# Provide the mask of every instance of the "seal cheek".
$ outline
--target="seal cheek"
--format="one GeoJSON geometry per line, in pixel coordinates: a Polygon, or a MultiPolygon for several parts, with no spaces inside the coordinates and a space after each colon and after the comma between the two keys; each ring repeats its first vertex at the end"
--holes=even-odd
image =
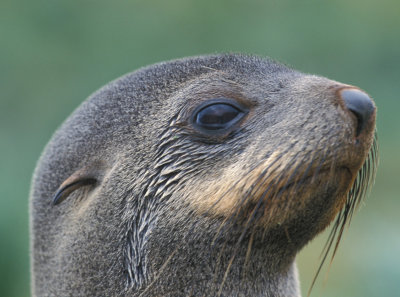
{"type": "Polygon", "coordinates": [[[199,190],[191,197],[190,202],[193,208],[200,213],[207,213],[212,215],[225,217],[240,216],[244,219],[253,212],[255,205],[259,204],[260,199],[264,201],[271,200],[278,194],[279,188],[283,181],[282,180],[279,173],[285,168],[286,160],[277,161],[281,152],[276,151],[270,155],[267,159],[259,163],[259,165],[246,171],[241,164],[246,163],[246,159],[238,161],[226,168],[215,178],[206,182],[203,179],[202,183],[196,186],[199,190]]]}

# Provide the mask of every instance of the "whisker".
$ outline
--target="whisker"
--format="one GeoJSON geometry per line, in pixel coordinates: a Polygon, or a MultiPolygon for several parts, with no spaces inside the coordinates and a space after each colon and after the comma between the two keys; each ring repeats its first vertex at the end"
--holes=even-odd
{"type": "Polygon", "coordinates": [[[160,268],[155,276],[153,280],[150,284],[146,286],[145,290],[141,293],[140,293],[139,297],[143,296],[154,284],[159,278],[164,270],[167,266],[171,260],[178,250],[179,247],[177,247],[170,255],[166,260],[164,263],[160,268]]]}
{"type": "MultiPolygon", "coordinates": [[[[251,232],[250,235],[250,237],[246,253],[244,265],[244,276],[245,276],[247,271],[250,259],[252,246],[254,240],[254,236],[255,232],[251,232]]],[[[255,229],[255,225],[253,225],[253,229],[255,229]]]]}
{"type": "Polygon", "coordinates": [[[359,206],[370,189],[375,178],[376,170],[378,163],[378,148],[377,135],[375,131],[373,143],[368,155],[361,168],[358,172],[355,180],[347,196],[345,205],[338,215],[332,228],[322,252],[323,257],[306,296],[309,296],[319,274],[332,248],[333,248],[332,255],[330,261],[330,267],[336,254],[343,235],[345,226],[350,224],[354,212],[359,206]],[[336,239],[336,243],[334,243],[336,239]]]}
{"type": "Polygon", "coordinates": [[[235,246],[235,248],[232,257],[231,257],[226,270],[224,274],[222,282],[221,282],[219,290],[217,296],[219,296],[222,294],[222,290],[227,278],[228,274],[239,249],[241,243],[249,227],[255,218],[257,213],[258,209],[262,203],[263,199],[259,199],[256,206],[253,210],[251,215],[247,221],[239,238],[235,246]]]}

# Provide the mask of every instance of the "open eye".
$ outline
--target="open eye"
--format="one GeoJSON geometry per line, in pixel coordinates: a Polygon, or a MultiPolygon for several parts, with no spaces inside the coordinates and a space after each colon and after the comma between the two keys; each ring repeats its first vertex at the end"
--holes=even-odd
{"type": "Polygon", "coordinates": [[[214,100],[211,104],[206,105],[196,112],[193,119],[196,126],[203,129],[210,130],[221,130],[226,129],[230,127],[236,123],[244,116],[245,112],[238,106],[230,102],[218,101],[214,100]]]}

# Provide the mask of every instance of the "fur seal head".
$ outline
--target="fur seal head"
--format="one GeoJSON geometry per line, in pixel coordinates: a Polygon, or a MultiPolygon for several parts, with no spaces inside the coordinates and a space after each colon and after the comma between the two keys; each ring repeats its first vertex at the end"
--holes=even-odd
{"type": "Polygon", "coordinates": [[[126,75],[107,85],[95,93],[72,114],[55,134],[43,153],[35,172],[31,195],[31,215],[33,296],[300,296],[294,259],[297,252],[337,217],[334,229],[340,239],[343,228],[372,179],[376,158],[376,144],[374,136],[376,107],[370,97],[358,88],[317,76],[304,74],[267,59],[229,54],[189,58],[157,64],[126,75]]]}

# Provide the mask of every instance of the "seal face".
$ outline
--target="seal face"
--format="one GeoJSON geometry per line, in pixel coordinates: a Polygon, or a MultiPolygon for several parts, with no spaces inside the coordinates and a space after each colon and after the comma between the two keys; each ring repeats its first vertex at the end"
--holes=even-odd
{"type": "Polygon", "coordinates": [[[121,77],[96,92],[75,111],[55,134],[43,153],[34,176],[31,195],[31,215],[33,296],[300,296],[294,259],[297,252],[337,217],[328,246],[332,246],[336,235],[340,239],[343,229],[373,178],[377,151],[374,135],[376,108],[369,96],[358,88],[317,76],[304,74],[267,59],[240,55],[217,55],[190,58],[156,64],[121,77]]]}

